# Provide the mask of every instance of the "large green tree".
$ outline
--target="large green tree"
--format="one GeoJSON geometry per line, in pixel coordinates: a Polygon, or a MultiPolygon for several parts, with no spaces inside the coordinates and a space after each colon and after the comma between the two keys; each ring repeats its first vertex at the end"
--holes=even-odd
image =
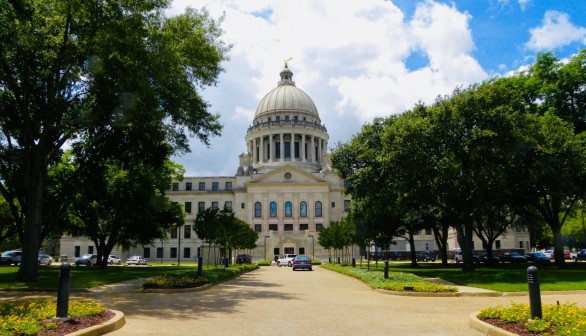
{"type": "MultiPolygon", "coordinates": [[[[16,278],[23,281],[34,281],[37,275],[37,252],[40,245],[47,171],[49,165],[58,161],[62,146],[68,141],[74,143],[91,134],[106,140],[119,125],[136,125],[136,130],[154,127],[165,131],[164,141],[170,144],[174,151],[188,151],[188,135],[194,135],[205,143],[221,129],[217,115],[209,114],[209,107],[197,91],[202,87],[215,84],[228,48],[220,39],[222,32],[217,21],[212,20],[205,11],[188,10],[180,16],[170,18],[163,15],[170,2],[165,0],[125,1],[70,0],[0,1],[0,152],[0,192],[13,209],[22,209],[15,219],[20,230],[24,258],[16,278]]],[[[96,157],[109,141],[96,142],[96,157]]]]}

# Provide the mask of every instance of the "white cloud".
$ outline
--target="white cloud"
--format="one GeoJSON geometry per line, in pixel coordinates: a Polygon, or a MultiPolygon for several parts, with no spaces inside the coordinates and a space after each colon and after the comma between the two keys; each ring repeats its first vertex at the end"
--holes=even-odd
{"type": "Polygon", "coordinates": [[[530,30],[531,38],[526,44],[526,47],[532,50],[551,50],[568,45],[575,42],[581,42],[582,44],[586,44],[586,28],[574,26],[571,22],[568,14],[556,11],[547,11],[544,16],[542,26],[530,30]]]}

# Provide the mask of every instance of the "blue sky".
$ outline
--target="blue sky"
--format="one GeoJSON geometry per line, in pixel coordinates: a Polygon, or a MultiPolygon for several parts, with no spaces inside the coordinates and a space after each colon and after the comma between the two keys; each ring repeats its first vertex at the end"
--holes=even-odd
{"type": "Polygon", "coordinates": [[[244,140],[247,128],[252,122],[256,108],[263,96],[276,86],[284,60],[291,57],[289,68],[293,71],[295,84],[312,97],[330,137],[329,148],[348,140],[375,117],[382,117],[403,112],[419,101],[430,103],[439,95],[449,94],[454,88],[480,82],[496,75],[505,74],[532,63],[539,52],[552,51],[562,59],[570,57],[586,46],[586,0],[395,0],[389,1],[355,0],[175,0],[168,14],[176,15],[188,7],[205,8],[216,18],[223,16],[224,41],[233,44],[229,61],[223,64],[226,71],[220,76],[218,86],[204,90],[204,96],[212,106],[211,112],[220,114],[224,130],[222,136],[212,139],[209,149],[193,139],[192,152],[173,159],[185,166],[188,176],[233,176],[238,166],[238,157],[246,148],[244,140]]]}

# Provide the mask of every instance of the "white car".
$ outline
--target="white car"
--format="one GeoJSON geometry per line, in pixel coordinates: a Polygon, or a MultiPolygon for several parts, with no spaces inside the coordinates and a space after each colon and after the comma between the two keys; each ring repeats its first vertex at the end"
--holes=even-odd
{"type": "Polygon", "coordinates": [[[147,260],[143,258],[140,256],[132,256],[126,260],[126,263],[129,265],[133,264],[138,265],[147,265],[147,260]]]}
{"type": "Polygon", "coordinates": [[[120,265],[121,263],[121,259],[113,255],[109,255],[108,258],[107,262],[111,265],[114,264],[120,265]]]}
{"type": "Polygon", "coordinates": [[[41,265],[46,265],[50,266],[52,264],[53,260],[54,259],[50,256],[46,254],[39,254],[38,257],[38,264],[41,265]]]}
{"type": "Polygon", "coordinates": [[[281,257],[281,258],[277,260],[277,266],[281,267],[281,266],[285,265],[291,267],[293,264],[293,259],[298,255],[294,254],[286,254],[281,257]]]}
{"type": "Polygon", "coordinates": [[[553,259],[554,251],[555,250],[547,250],[543,251],[543,255],[544,253],[548,258],[553,259]]]}

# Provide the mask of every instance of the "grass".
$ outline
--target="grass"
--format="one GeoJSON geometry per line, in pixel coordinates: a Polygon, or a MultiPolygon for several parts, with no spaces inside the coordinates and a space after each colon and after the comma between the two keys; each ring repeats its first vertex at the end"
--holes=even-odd
{"type": "MultiPolygon", "coordinates": [[[[440,262],[428,263],[418,263],[418,267],[412,267],[410,262],[389,262],[389,272],[399,272],[410,273],[425,278],[440,278],[458,285],[475,287],[502,292],[524,292],[528,291],[527,276],[527,267],[535,265],[538,269],[538,278],[541,291],[559,291],[586,290],[586,279],[584,275],[586,271],[586,263],[567,262],[564,268],[557,267],[554,263],[544,264],[521,263],[513,264],[508,263],[488,266],[480,265],[473,271],[467,272],[461,271],[461,265],[451,263],[445,268],[440,262]]],[[[377,266],[371,262],[370,271],[383,272],[384,263],[380,261],[377,266]]],[[[364,263],[361,268],[366,269],[367,267],[364,263]]],[[[361,267],[358,262],[357,268],[361,267]]]]}

